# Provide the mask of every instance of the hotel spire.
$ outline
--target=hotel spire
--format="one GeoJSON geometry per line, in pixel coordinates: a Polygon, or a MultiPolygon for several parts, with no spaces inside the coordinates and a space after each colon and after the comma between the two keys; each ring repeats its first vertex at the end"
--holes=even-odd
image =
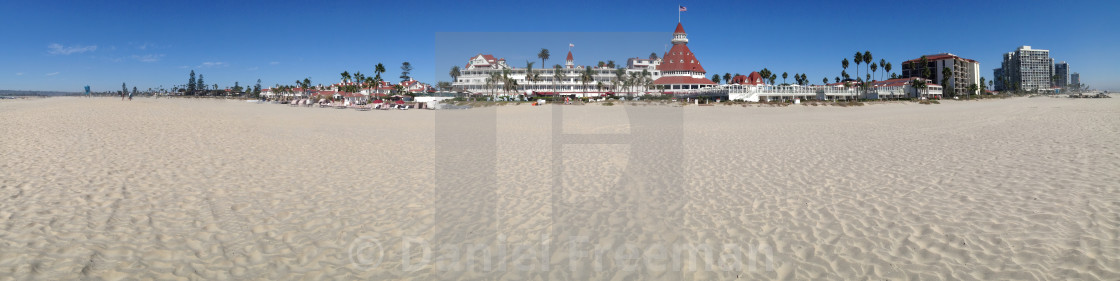
{"type": "Polygon", "coordinates": [[[574,67],[574,63],[573,56],[571,51],[569,51],[566,58],[566,62],[565,64],[567,68],[572,68],[574,67]]]}
{"type": "Polygon", "coordinates": [[[683,26],[679,21],[678,24],[674,32],[674,38],[670,41],[674,45],[687,44],[688,42],[687,35],[684,29],[683,30],[683,26]]]}

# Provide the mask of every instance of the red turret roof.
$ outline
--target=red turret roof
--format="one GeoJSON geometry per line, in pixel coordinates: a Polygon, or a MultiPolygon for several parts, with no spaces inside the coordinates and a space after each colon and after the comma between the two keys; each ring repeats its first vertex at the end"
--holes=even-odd
{"type": "Polygon", "coordinates": [[[571,61],[573,60],[573,56],[571,52],[572,51],[569,51],[566,58],[567,61],[571,61]]]}
{"type": "Polygon", "coordinates": [[[675,33],[686,33],[684,29],[683,30],[683,26],[679,21],[674,32],[675,33]]]}
{"type": "Polygon", "coordinates": [[[703,73],[706,72],[689,48],[684,44],[678,44],[673,46],[670,50],[664,57],[660,65],[658,65],[658,70],[663,71],[691,71],[703,73]]]}

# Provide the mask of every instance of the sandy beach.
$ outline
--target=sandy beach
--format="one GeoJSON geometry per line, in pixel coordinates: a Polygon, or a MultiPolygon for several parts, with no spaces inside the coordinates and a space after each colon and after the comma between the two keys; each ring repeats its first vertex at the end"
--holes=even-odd
{"type": "Polygon", "coordinates": [[[898,103],[850,107],[793,105],[788,107],[599,105],[534,107],[527,104],[458,110],[362,111],[199,99],[46,98],[0,102],[0,280],[290,280],[359,279],[388,280],[1120,280],[1120,103],[1120,99],[1019,98],[976,101],[945,101],[937,105],[898,103]]]}

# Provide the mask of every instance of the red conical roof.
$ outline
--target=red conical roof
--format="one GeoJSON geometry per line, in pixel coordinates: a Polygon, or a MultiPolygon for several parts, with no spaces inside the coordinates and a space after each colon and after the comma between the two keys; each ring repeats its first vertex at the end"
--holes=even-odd
{"type": "Polygon", "coordinates": [[[674,32],[675,33],[686,33],[684,29],[683,30],[683,26],[679,21],[674,32]]]}
{"type": "Polygon", "coordinates": [[[570,61],[573,60],[573,56],[570,50],[567,55],[566,60],[570,61]]]}
{"type": "Polygon", "coordinates": [[[678,44],[673,46],[667,54],[663,58],[662,62],[658,65],[657,69],[661,71],[691,71],[704,73],[706,72],[689,48],[683,44],[678,44]]]}

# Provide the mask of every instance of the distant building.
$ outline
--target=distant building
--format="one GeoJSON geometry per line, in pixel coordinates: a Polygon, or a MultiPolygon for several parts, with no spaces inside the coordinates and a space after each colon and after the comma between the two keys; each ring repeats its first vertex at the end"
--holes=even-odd
{"type": "Polygon", "coordinates": [[[659,70],[658,72],[657,67],[661,62],[661,58],[653,59],[629,58],[627,61],[627,72],[634,72],[632,71],[640,72],[643,70],[650,72],[650,73],[659,77],[660,75],[659,70]]]}
{"type": "Polygon", "coordinates": [[[666,90],[691,90],[711,87],[717,84],[706,78],[706,72],[694,54],[687,46],[689,41],[681,23],[678,23],[674,32],[674,36],[671,42],[673,45],[669,51],[662,57],[662,61],[657,68],[660,72],[661,76],[653,81],[653,84],[662,87],[666,90]]]}
{"type": "Polygon", "coordinates": [[[1004,87],[1008,90],[1037,91],[1042,91],[1051,89],[1051,82],[1054,64],[1048,50],[1032,49],[1031,46],[1021,46],[1017,50],[1004,54],[1002,65],[1002,75],[1004,87]]]}
{"type": "Polygon", "coordinates": [[[753,85],[759,86],[761,85],[765,85],[765,79],[761,77],[759,72],[756,71],[749,74],[748,76],[740,75],[733,77],[731,81],[728,82],[728,84],[753,85]]]}
{"type": "Polygon", "coordinates": [[[993,70],[993,78],[992,80],[994,84],[994,86],[992,90],[996,91],[1000,91],[1004,90],[1004,86],[1003,79],[999,79],[1004,76],[1003,73],[1003,69],[1001,68],[996,68],[994,69],[993,70]]]}
{"type": "Polygon", "coordinates": [[[717,84],[705,77],[705,71],[687,45],[688,40],[682,25],[678,22],[672,41],[673,47],[660,58],[629,58],[624,72],[625,78],[616,69],[608,66],[582,66],[575,64],[573,55],[570,50],[558,72],[554,67],[533,68],[532,72],[535,79],[528,79],[528,69],[510,66],[504,60],[487,54],[479,54],[469,58],[459,77],[453,81],[453,85],[466,91],[474,93],[489,93],[500,95],[534,94],[541,95],[573,95],[581,97],[596,97],[612,94],[636,95],[655,94],[651,91],[657,89],[661,92],[679,94],[695,90],[711,88],[717,84]],[[506,81],[516,82],[516,87],[503,87],[506,81]],[[591,79],[586,81],[582,79],[588,73],[591,79]]]}
{"type": "MultiPolygon", "coordinates": [[[[926,55],[927,64],[924,68],[929,70],[929,77],[922,77],[923,67],[919,64],[920,58],[907,61],[902,63],[902,74],[901,78],[907,78],[920,77],[932,80],[936,83],[942,83],[944,77],[942,71],[945,67],[951,69],[951,77],[945,85],[940,85],[947,89],[952,88],[954,93],[958,95],[963,95],[968,93],[968,86],[972,84],[979,86],[980,73],[979,63],[975,60],[963,58],[950,53],[940,53],[942,54],[926,55]]],[[[978,92],[974,92],[970,94],[978,94],[978,92]]]]}
{"type": "Polygon", "coordinates": [[[422,94],[430,92],[434,92],[434,89],[429,85],[425,83],[420,82],[410,78],[409,80],[403,81],[400,84],[406,92],[409,92],[415,94],[422,94]]]}
{"type": "Polygon", "coordinates": [[[1074,72],[1076,73],[1070,73],[1070,85],[1076,87],[1080,87],[1081,84],[1080,80],[1079,76],[1080,77],[1079,73],[1074,72]]]}
{"type": "Polygon", "coordinates": [[[1057,87],[1063,88],[1067,87],[1069,79],[1069,67],[1068,63],[1064,62],[1056,63],[1054,65],[1054,75],[1058,77],[1055,81],[1057,87]]]}
{"type": "Polygon", "coordinates": [[[571,50],[565,58],[565,62],[558,71],[553,67],[541,67],[532,69],[535,79],[528,79],[528,68],[514,67],[506,63],[506,59],[498,58],[488,54],[479,54],[471,57],[461,71],[461,75],[453,82],[454,86],[469,92],[479,94],[516,95],[528,93],[536,93],[542,95],[551,95],[556,94],[586,97],[597,97],[619,86],[614,69],[608,67],[586,66],[576,65],[571,50]],[[505,87],[505,79],[507,75],[511,82],[516,83],[516,87],[505,87]],[[591,80],[586,81],[581,80],[581,75],[591,72],[591,80]]]}

